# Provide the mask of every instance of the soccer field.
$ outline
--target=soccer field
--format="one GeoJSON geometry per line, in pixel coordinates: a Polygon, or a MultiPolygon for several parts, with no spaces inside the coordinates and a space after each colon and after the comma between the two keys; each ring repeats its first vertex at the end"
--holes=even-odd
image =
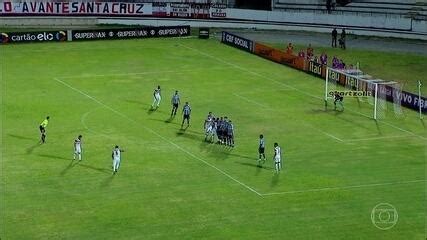
{"type": "MultiPolygon", "coordinates": [[[[306,74],[221,44],[215,40],[186,39],[157,39],[14,45],[0,46],[2,73],[2,145],[0,203],[0,239],[16,239],[426,239],[425,157],[427,153],[425,123],[419,119],[416,112],[405,109],[405,118],[395,118],[391,111],[385,118],[377,122],[368,117],[373,110],[371,106],[348,99],[344,100],[345,112],[337,112],[323,107],[324,81],[306,74]],[[232,148],[204,142],[203,122],[210,110],[216,115],[229,117],[234,122],[236,147],[232,148]],[[180,131],[181,115],[170,121],[170,99],[175,90],[179,90],[182,102],[188,101],[192,108],[191,127],[180,131]],[[371,212],[380,203],[390,203],[398,214],[396,226],[382,231],[372,223],[371,212]],[[273,174],[273,142],[282,146],[284,167],[280,174],[273,174]],[[111,152],[115,144],[124,149],[120,171],[114,176],[111,171],[111,152]],[[258,134],[265,134],[267,161],[262,167],[257,167],[258,134]],[[73,141],[79,134],[83,134],[83,162],[73,162],[73,141]],[[38,125],[48,114],[51,120],[47,129],[47,143],[40,146],[38,125]],[[158,84],[162,89],[162,101],[158,111],[150,111],[153,90],[158,84]]],[[[397,216],[388,214],[386,219],[391,221],[397,216]]]]}

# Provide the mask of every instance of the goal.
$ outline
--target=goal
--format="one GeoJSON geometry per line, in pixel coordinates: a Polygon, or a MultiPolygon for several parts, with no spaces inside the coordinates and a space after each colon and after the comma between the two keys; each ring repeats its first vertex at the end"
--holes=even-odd
{"type": "Polygon", "coordinates": [[[362,113],[364,113],[375,120],[385,118],[387,114],[392,114],[395,116],[399,117],[403,116],[403,113],[400,100],[401,92],[401,84],[393,81],[388,81],[380,79],[376,79],[371,76],[364,73],[358,69],[346,69],[340,70],[327,67],[326,71],[325,90],[324,100],[326,109],[333,102],[335,92],[343,96],[346,102],[355,102],[350,106],[358,106],[358,108],[363,110],[362,113]]]}

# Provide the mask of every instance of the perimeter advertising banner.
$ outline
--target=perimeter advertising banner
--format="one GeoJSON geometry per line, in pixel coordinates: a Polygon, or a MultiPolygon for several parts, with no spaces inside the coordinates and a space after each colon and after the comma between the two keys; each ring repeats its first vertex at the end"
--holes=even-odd
{"type": "Polygon", "coordinates": [[[304,67],[305,63],[304,59],[297,56],[291,54],[287,54],[287,53],[269,46],[258,43],[255,42],[254,53],[257,55],[268,59],[281,64],[288,65],[300,70],[304,70],[304,67]]]}
{"type": "Polygon", "coordinates": [[[65,1],[61,2],[57,1],[38,1],[34,0],[32,1],[22,1],[18,2],[8,1],[0,2],[0,15],[99,15],[140,16],[148,16],[153,14],[152,3],[115,2],[101,2],[93,0],[94,1],[65,1]]]}
{"type": "Polygon", "coordinates": [[[228,45],[244,50],[248,52],[253,52],[253,45],[254,45],[253,41],[246,39],[230,33],[222,31],[222,37],[221,42],[228,45]]]}
{"type": "Polygon", "coordinates": [[[165,37],[169,37],[190,36],[190,26],[171,26],[167,27],[154,27],[138,28],[116,29],[85,30],[72,30],[72,41],[91,40],[100,40],[123,39],[142,38],[165,37]]]}
{"type": "Polygon", "coordinates": [[[152,3],[152,15],[156,17],[166,17],[168,14],[168,5],[167,3],[155,2],[157,3],[152,3]]]}
{"type": "Polygon", "coordinates": [[[186,18],[191,16],[191,5],[187,3],[170,3],[170,7],[169,12],[170,10],[169,16],[174,17],[182,17],[186,18]]]}
{"type": "Polygon", "coordinates": [[[198,3],[194,3],[192,4],[191,5],[191,18],[198,18],[200,19],[209,18],[210,14],[210,4],[198,3]]]}
{"type": "Polygon", "coordinates": [[[319,77],[323,77],[322,78],[326,76],[326,66],[314,61],[309,61],[308,66],[307,72],[308,70],[308,72],[313,74],[319,77]]]}
{"type": "Polygon", "coordinates": [[[66,41],[67,39],[67,35],[66,30],[61,30],[63,31],[49,31],[27,32],[1,32],[0,35],[0,44],[17,43],[43,42],[59,42],[66,41]]]}
{"type": "Polygon", "coordinates": [[[210,8],[210,17],[213,18],[225,18],[227,17],[226,13],[227,5],[225,4],[213,4],[210,8]]]}

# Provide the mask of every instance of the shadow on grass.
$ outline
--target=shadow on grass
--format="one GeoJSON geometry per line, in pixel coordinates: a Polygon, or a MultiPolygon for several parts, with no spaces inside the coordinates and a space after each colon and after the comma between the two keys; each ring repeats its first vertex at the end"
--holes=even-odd
{"type": "Polygon", "coordinates": [[[66,168],[63,169],[60,173],[61,176],[64,176],[70,169],[74,167],[77,163],[74,163],[74,162],[72,159],[69,164],[68,164],[66,168]]]}
{"type": "Polygon", "coordinates": [[[28,154],[32,154],[32,152],[33,152],[35,148],[39,147],[43,144],[37,143],[33,145],[26,149],[26,153],[28,154]]]}
{"type": "Polygon", "coordinates": [[[180,124],[176,122],[173,122],[173,117],[172,119],[170,118],[169,118],[165,120],[151,118],[147,119],[151,121],[156,121],[165,123],[172,124],[179,126],[180,126],[180,124]]]}
{"type": "Polygon", "coordinates": [[[224,160],[230,157],[230,151],[234,150],[230,147],[229,147],[222,145],[217,144],[204,141],[204,138],[196,137],[201,140],[200,146],[200,150],[207,153],[212,157],[216,159],[224,160]]]}
{"type": "Polygon", "coordinates": [[[241,158],[245,159],[256,160],[256,158],[244,155],[237,154],[229,152],[228,151],[228,155],[232,156],[233,157],[241,158]]]}
{"type": "Polygon", "coordinates": [[[101,188],[105,188],[110,186],[112,181],[116,175],[113,175],[111,171],[111,175],[105,179],[104,180],[101,184],[101,186],[100,184],[101,188]]]}
{"type": "Polygon", "coordinates": [[[147,111],[147,113],[151,115],[152,114],[158,110],[155,108],[153,108],[150,106],[147,111]]]}
{"type": "Polygon", "coordinates": [[[256,169],[255,174],[255,175],[259,175],[259,174],[263,169],[266,170],[271,170],[274,168],[268,167],[266,166],[262,164],[263,165],[258,164],[242,162],[234,162],[244,166],[252,167],[256,169]]]}
{"type": "Polygon", "coordinates": [[[376,125],[376,130],[377,128],[378,135],[382,135],[382,134],[379,124],[377,120],[374,120],[376,125]]]}
{"type": "Polygon", "coordinates": [[[46,154],[40,154],[36,155],[38,156],[46,158],[56,159],[67,160],[72,160],[69,158],[67,158],[59,156],[46,154]]]}
{"type": "Polygon", "coordinates": [[[175,116],[171,115],[173,116],[171,116],[163,122],[167,123],[170,123],[174,120],[175,116]]]}
{"type": "Polygon", "coordinates": [[[273,187],[275,187],[279,182],[280,174],[276,173],[275,173],[272,178],[270,186],[273,187]]]}
{"type": "Polygon", "coordinates": [[[110,174],[112,174],[112,171],[106,168],[100,168],[89,165],[82,163],[79,162],[78,166],[89,169],[103,173],[110,174]]]}
{"type": "Polygon", "coordinates": [[[251,167],[259,169],[272,170],[274,169],[272,167],[268,167],[264,165],[261,165],[253,163],[239,162],[234,162],[241,165],[242,165],[251,167]]]}
{"type": "Polygon", "coordinates": [[[23,140],[30,140],[34,141],[38,139],[34,138],[23,136],[12,134],[6,134],[10,137],[11,137],[23,140]]]}
{"type": "Polygon", "coordinates": [[[191,140],[198,141],[202,141],[203,139],[199,138],[201,137],[192,133],[186,132],[184,128],[183,130],[180,130],[176,132],[176,136],[179,137],[184,137],[191,140]]]}
{"type": "Polygon", "coordinates": [[[123,100],[126,102],[140,105],[144,105],[144,103],[139,101],[133,100],[123,100]]]}

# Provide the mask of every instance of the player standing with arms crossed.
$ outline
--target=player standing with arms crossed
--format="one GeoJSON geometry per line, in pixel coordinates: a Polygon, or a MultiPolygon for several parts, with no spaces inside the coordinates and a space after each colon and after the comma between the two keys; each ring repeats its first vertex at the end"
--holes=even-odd
{"type": "Polygon", "coordinates": [[[40,133],[41,133],[41,137],[40,144],[41,144],[45,143],[46,135],[46,128],[49,122],[50,117],[48,115],[45,120],[43,120],[39,127],[40,133]]]}
{"type": "Polygon", "coordinates": [[[173,96],[171,100],[172,106],[171,117],[176,115],[176,113],[180,103],[180,97],[177,90],[176,92],[175,90],[175,94],[173,96]]]}
{"type": "Polygon", "coordinates": [[[275,163],[275,169],[276,173],[279,173],[281,170],[281,149],[278,144],[279,143],[274,143],[274,155],[273,159],[275,163]]]}
{"type": "Polygon", "coordinates": [[[121,152],[124,152],[124,150],[120,149],[119,146],[116,145],[112,152],[113,168],[113,175],[116,174],[120,166],[121,158],[121,152]]]}
{"type": "Polygon", "coordinates": [[[153,95],[154,98],[153,103],[151,107],[153,108],[151,109],[157,109],[159,107],[161,99],[161,90],[159,85],[157,88],[157,89],[154,90],[153,95]]]}
{"type": "Polygon", "coordinates": [[[82,135],[79,135],[77,139],[74,140],[74,151],[73,160],[76,160],[76,155],[78,156],[78,160],[81,161],[82,159],[82,135]]]}

